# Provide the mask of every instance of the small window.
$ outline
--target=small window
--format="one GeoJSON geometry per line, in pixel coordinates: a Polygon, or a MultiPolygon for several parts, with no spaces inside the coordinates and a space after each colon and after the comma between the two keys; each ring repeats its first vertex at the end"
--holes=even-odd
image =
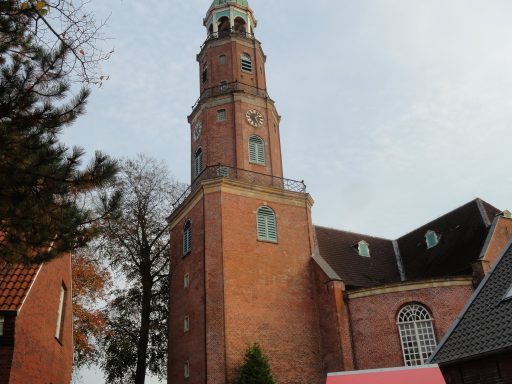
{"type": "Polygon", "coordinates": [[[223,65],[226,64],[226,55],[222,54],[224,55],[220,55],[219,58],[219,64],[223,65]]]}
{"type": "Polygon", "coordinates": [[[248,142],[249,162],[254,164],[265,165],[265,149],[264,142],[262,138],[256,135],[249,136],[248,142]]]}
{"type": "Polygon", "coordinates": [[[184,319],[184,332],[188,332],[190,329],[190,321],[189,316],[185,316],[184,319]]]}
{"type": "Polygon", "coordinates": [[[220,82],[220,84],[219,88],[221,92],[226,92],[228,89],[228,82],[224,80],[220,82]]]}
{"type": "Polygon", "coordinates": [[[360,256],[366,257],[370,257],[370,252],[369,245],[366,241],[362,240],[355,246],[357,249],[357,251],[360,256]]]}
{"type": "Polygon", "coordinates": [[[200,148],[195,152],[194,161],[194,168],[195,176],[197,177],[201,173],[203,166],[203,159],[202,161],[203,156],[202,149],[200,148]]]}
{"type": "Polygon", "coordinates": [[[226,111],[225,109],[221,109],[217,111],[217,121],[225,121],[226,119],[226,111]]]}
{"type": "Polygon", "coordinates": [[[241,57],[241,69],[244,71],[248,72],[252,72],[252,61],[251,56],[250,56],[247,54],[242,54],[241,57]]]}
{"type": "Polygon", "coordinates": [[[190,376],[190,366],[189,361],[186,361],[184,365],[184,378],[189,378],[190,376]]]}
{"type": "Polygon", "coordinates": [[[436,347],[436,342],[433,325],[433,320],[427,309],[421,305],[417,304],[409,304],[402,308],[398,314],[397,321],[402,347],[404,362],[406,366],[415,366],[424,364],[436,347]]]}
{"type": "Polygon", "coordinates": [[[4,334],[4,324],[5,320],[4,316],[0,316],[0,336],[3,336],[4,334]]]}
{"type": "Polygon", "coordinates": [[[184,276],[184,278],[183,285],[185,289],[189,288],[190,284],[190,277],[189,273],[186,273],[184,276]]]}
{"type": "Polygon", "coordinates": [[[277,234],[276,217],[274,211],[270,208],[266,206],[258,207],[257,214],[257,236],[258,240],[264,241],[277,242],[277,234]]]}
{"type": "Polygon", "coordinates": [[[228,177],[229,171],[228,167],[223,166],[219,166],[217,169],[217,176],[222,177],[228,177]]]}
{"type": "Polygon", "coordinates": [[[428,249],[435,247],[439,242],[439,240],[440,236],[434,231],[430,230],[425,234],[425,240],[427,248],[428,249]]]}
{"type": "Polygon", "coordinates": [[[191,251],[191,221],[189,220],[188,219],[184,226],[183,237],[183,255],[188,255],[191,251]]]}
{"type": "Polygon", "coordinates": [[[205,83],[208,79],[208,66],[206,62],[203,66],[202,78],[202,82],[205,83]]]}
{"type": "Polygon", "coordinates": [[[59,341],[62,340],[62,334],[64,322],[66,295],[67,290],[65,286],[62,284],[60,288],[59,302],[58,309],[57,322],[56,327],[55,338],[59,340],[59,341]]]}

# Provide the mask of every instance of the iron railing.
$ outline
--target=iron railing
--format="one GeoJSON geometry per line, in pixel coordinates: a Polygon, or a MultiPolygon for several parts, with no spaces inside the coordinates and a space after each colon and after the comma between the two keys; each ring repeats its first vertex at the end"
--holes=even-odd
{"type": "Polygon", "coordinates": [[[218,165],[206,167],[196,178],[183,194],[172,204],[174,210],[183,203],[192,192],[199,186],[202,181],[211,179],[226,178],[245,182],[254,185],[270,187],[293,192],[306,193],[306,186],[303,181],[299,181],[277,177],[272,175],[264,174],[227,166],[222,165],[218,165]]]}
{"type": "Polygon", "coordinates": [[[239,37],[247,39],[254,40],[255,38],[254,34],[243,31],[238,31],[233,27],[231,28],[226,30],[215,32],[210,33],[200,49],[202,51],[205,46],[212,40],[225,38],[228,37],[239,37]]]}
{"type": "Polygon", "coordinates": [[[268,98],[269,96],[266,90],[261,88],[255,87],[244,83],[236,82],[222,83],[214,87],[206,88],[202,91],[200,96],[196,102],[192,107],[193,111],[197,107],[202,100],[209,97],[217,96],[234,92],[239,91],[247,93],[253,95],[268,98]]]}

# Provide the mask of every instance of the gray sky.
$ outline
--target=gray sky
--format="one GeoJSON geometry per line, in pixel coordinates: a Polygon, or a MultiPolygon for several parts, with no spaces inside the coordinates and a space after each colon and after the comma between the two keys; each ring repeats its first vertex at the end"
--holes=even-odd
{"type": "MultiPolygon", "coordinates": [[[[305,181],[314,200],[313,219],[316,224],[392,238],[396,238],[422,224],[478,196],[501,209],[512,208],[512,186],[508,172],[512,127],[512,2],[505,0],[315,0],[249,0],[259,24],[256,33],[267,56],[268,90],[282,116],[281,131],[284,177],[305,181]]],[[[86,115],[64,134],[65,143],[83,146],[89,154],[98,149],[115,156],[132,156],[141,152],[164,160],[180,180],[189,182],[189,129],[186,118],[198,96],[198,71],[195,57],[206,35],[202,20],[212,0],[156,1],[111,0],[93,2],[90,7],[100,19],[111,14],[105,34],[113,39],[104,42],[106,48],[115,48],[115,54],[104,66],[104,73],[111,77],[101,88],[93,90],[86,115]]],[[[101,376],[85,373],[83,384],[102,383],[101,376]]]]}

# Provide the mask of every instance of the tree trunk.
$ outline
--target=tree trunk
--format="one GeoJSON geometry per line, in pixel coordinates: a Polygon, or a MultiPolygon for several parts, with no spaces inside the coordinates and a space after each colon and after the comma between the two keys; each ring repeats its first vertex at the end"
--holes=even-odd
{"type": "Polygon", "coordinates": [[[144,384],[145,380],[147,365],[147,353],[149,338],[150,317],[151,311],[151,295],[152,283],[150,273],[149,272],[143,276],[142,287],[141,319],[141,324],[140,324],[138,341],[137,352],[137,362],[135,380],[135,384],[144,384]]]}

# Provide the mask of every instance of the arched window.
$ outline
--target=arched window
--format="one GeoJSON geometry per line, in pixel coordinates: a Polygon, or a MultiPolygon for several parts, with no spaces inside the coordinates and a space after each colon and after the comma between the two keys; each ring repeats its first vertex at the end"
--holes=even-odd
{"type": "Polygon", "coordinates": [[[262,138],[256,135],[251,135],[248,140],[249,162],[251,163],[263,165],[265,164],[265,147],[264,142],[262,138]]]}
{"type": "Polygon", "coordinates": [[[196,177],[201,173],[203,165],[202,156],[203,158],[203,153],[201,148],[200,148],[195,152],[194,161],[194,167],[195,177],[196,177]]]}
{"type": "Polygon", "coordinates": [[[419,304],[408,304],[401,309],[397,318],[397,323],[399,331],[405,366],[411,366],[422,365],[428,358],[436,347],[436,343],[433,325],[433,320],[430,314],[426,308],[419,304]]]}
{"type": "Polygon", "coordinates": [[[191,221],[187,220],[184,226],[183,233],[183,254],[184,256],[190,253],[191,251],[191,221]]]}
{"type": "Polygon", "coordinates": [[[251,56],[245,53],[244,52],[241,56],[241,68],[243,71],[252,72],[252,61],[251,56]]]}
{"type": "Polygon", "coordinates": [[[276,217],[274,211],[270,208],[266,206],[262,206],[257,209],[257,236],[258,240],[274,242],[277,242],[277,232],[276,217]]]}
{"type": "Polygon", "coordinates": [[[234,21],[234,30],[237,32],[241,33],[245,33],[246,31],[246,24],[245,20],[241,17],[236,17],[234,21]]]}
{"type": "Polygon", "coordinates": [[[224,16],[220,18],[217,23],[218,23],[218,30],[219,32],[228,31],[231,29],[229,17],[224,16]]]}

